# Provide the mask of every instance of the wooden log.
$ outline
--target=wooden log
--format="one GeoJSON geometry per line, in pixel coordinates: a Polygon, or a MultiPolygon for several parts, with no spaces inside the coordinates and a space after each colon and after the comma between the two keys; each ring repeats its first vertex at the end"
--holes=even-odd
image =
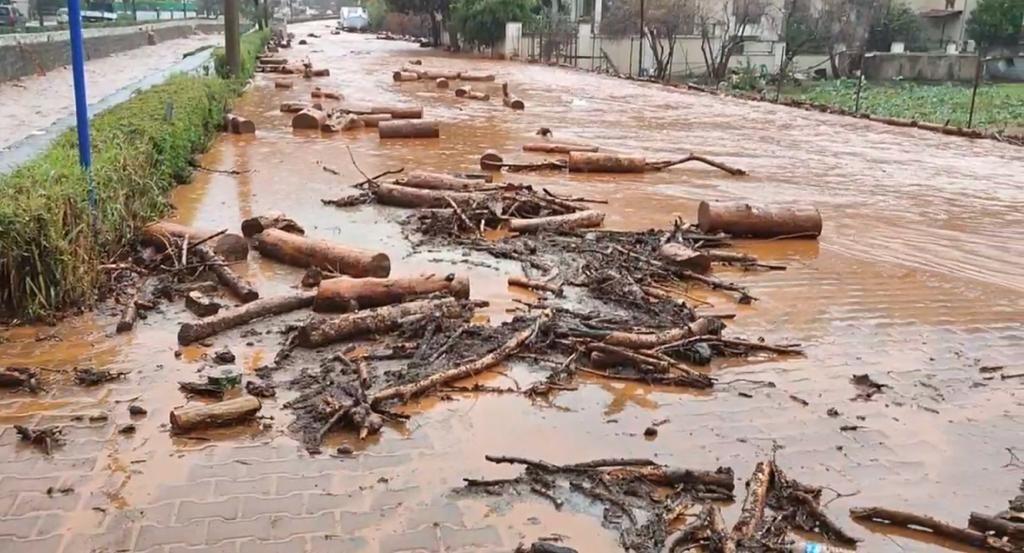
{"type": "Polygon", "coordinates": [[[929,516],[878,507],[869,507],[865,508],[851,508],[850,515],[854,520],[870,521],[926,531],[946,539],[970,546],[988,550],[1003,551],[1021,551],[1010,544],[993,539],[980,532],[970,529],[958,528],[929,516]]]}
{"type": "Polygon", "coordinates": [[[345,98],[342,94],[337,92],[324,90],[319,87],[315,87],[311,92],[311,98],[327,99],[338,100],[342,100],[345,98]]]}
{"type": "Polygon", "coordinates": [[[484,170],[500,170],[503,163],[504,163],[503,158],[496,150],[488,149],[480,156],[480,167],[484,170]]]}
{"type": "Polygon", "coordinates": [[[1024,542],[1024,523],[1014,522],[1001,518],[976,512],[971,512],[969,518],[969,528],[984,533],[991,533],[999,537],[1006,537],[1014,541],[1024,542]]]}
{"type": "Polygon", "coordinates": [[[419,71],[421,77],[425,79],[435,79],[442,78],[450,80],[456,80],[460,79],[461,75],[460,71],[450,70],[427,69],[423,69],[419,71]]]}
{"type": "Polygon", "coordinates": [[[311,104],[307,102],[289,101],[280,103],[279,110],[284,113],[298,113],[311,108],[311,104]]]}
{"type": "Polygon", "coordinates": [[[490,101],[490,94],[474,91],[470,91],[463,97],[466,99],[482,101],[490,101]]]}
{"type": "Polygon", "coordinates": [[[450,208],[449,198],[457,204],[467,204],[486,199],[486,195],[452,191],[445,191],[421,189],[406,186],[382,184],[371,189],[378,203],[397,207],[414,208],[432,208],[437,209],[450,208]]]}
{"type": "Polygon", "coordinates": [[[564,295],[561,287],[556,285],[545,282],[530,279],[524,276],[517,276],[510,276],[507,281],[509,286],[517,286],[534,290],[538,290],[548,292],[560,296],[564,295]]]}
{"type": "Polygon", "coordinates": [[[444,78],[440,78],[436,79],[435,84],[438,89],[448,89],[450,85],[449,80],[444,78]]]}
{"type": "Polygon", "coordinates": [[[644,479],[655,484],[665,486],[710,486],[730,492],[735,490],[734,473],[730,468],[721,468],[715,471],[687,469],[659,466],[630,469],[642,475],[644,479]]]}
{"type": "Polygon", "coordinates": [[[365,124],[355,114],[336,114],[329,117],[325,123],[319,129],[324,132],[339,132],[356,129],[364,128],[365,124]]]}
{"type": "Polygon", "coordinates": [[[423,110],[422,106],[373,106],[369,108],[369,113],[374,114],[390,114],[393,119],[421,119],[423,116],[423,110]]]}
{"type": "Polygon", "coordinates": [[[483,357],[441,372],[411,384],[396,386],[383,390],[374,395],[371,399],[372,405],[395,399],[400,399],[404,401],[423,394],[441,385],[477,374],[502,362],[522,347],[535,336],[538,331],[550,321],[552,314],[551,310],[546,310],[537,316],[533,324],[512,336],[507,342],[483,357]]]}
{"type": "Polygon", "coordinates": [[[523,151],[530,152],[558,153],[563,154],[568,154],[574,152],[598,152],[599,148],[596,146],[581,145],[561,143],[542,142],[544,143],[527,143],[522,146],[523,151]]]}
{"type": "Polygon", "coordinates": [[[660,248],[658,254],[661,260],[675,267],[697,272],[704,273],[710,270],[711,266],[711,258],[704,253],[687,247],[680,243],[667,243],[660,248]]]}
{"type": "Polygon", "coordinates": [[[604,343],[615,346],[638,350],[648,350],[697,336],[701,336],[717,334],[721,331],[722,325],[719,321],[708,317],[701,317],[692,323],[682,327],[654,333],[639,333],[619,331],[610,332],[603,340],[604,343]]]}
{"type": "Polygon", "coordinates": [[[577,212],[560,215],[527,219],[508,219],[508,230],[512,232],[524,233],[598,227],[602,225],[605,214],[594,210],[585,210],[577,212]]]}
{"type": "Polygon", "coordinates": [[[753,255],[736,252],[717,250],[703,250],[703,253],[709,257],[713,262],[734,263],[757,263],[758,259],[753,255]]]}
{"type": "MultiPolygon", "coordinates": [[[[146,246],[152,247],[159,251],[165,251],[169,245],[176,241],[183,242],[187,237],[189,244],[195,244],[210,238],[216,232],[206,229],[201,229],[167,221],[159,221],[143,227],[140,238],[141,243],[146,246]]],[[[232,233],[224,233],[209,241],[214,253],[226,260],[231,262],[243,260],[247,258],[249,250],[248,242],[242,236],[232,233]]]]}
{"type": "Polygon", "coordinates": [[[418,73],[402,71],[394,71],[393,74],[393,80],[396,82],[402,82],[415,81],[420,79],[420,75],[418,73]]]}
{"type": "Polygon", "coordinates": [[[773,238],[784,237],[795,237],[814,238],[820,235],[822,228],[822,217],[817,208],[809,205],[780,206],[764,205],[754,205],[744,202],[713,202],[701,201],[698,210],[698,226],[703,233],[724,232],[736,237],[773,238]]]}
{"type": "Polygon", "coordinates": [[[271,211],[266,214],[246,219],[241,223],[241,228],[242,234],[246,237],[251,237],[262,232],[267,229],[274,228],[295,234],[301,235],[305,234],[304,228],[295,221],[282,213],[275,211],[271,211]]]}
{"type": "Polygon", "coordinates": [[[0,388],[15,388],[28,387],[33,377],[33,373],[31,373],[26,370],[25,371],[9,369],[0,369],[0,388]]]}
{"type": "Polygon", "coordinates": [[[226,131],[235,134],[254,134],[256,130],[255,124],[250,120],[234,114],[229,114],[224,115],[224,123],[226,131]]]}
{"type": "Polygon", "coordinates": [[[291,89],[294,87],[294,83],[291,79],[285,78],[279,78],[274,80],[274,84],[276,89],[291,89]]]}
{"type": "Polygon", "coordinates": [[[434,190],[450,190],[467,192],[478,190],[482,187],[482,181],[477,179],[471,179],[461,178],[446,174],[425,172],[416,171],[396,180],[395,183],[401,186],[434,190]]]}
{"type": "Polygon", "coordinates": [[[302,308],[310,307],[313,303],[315,296],[314,292],[299,292],[285,295],[260,299],[244,305],[222,310],[217,314],[201,320],[183,323],[179,329],[177,336],[178,344],[187,345],[239,326],[260,318],[289,312],[302,308]]]}
{"type": "Polygon", "coordinates": [[[503,105],[514,110],[523,110],[525,106],[524,102],[520,99],[511,95],[509,91],[509,87],[507,81],[502,84],[502,93],[503,105]]]}
{"type": "Polygon", "coordinates": [[[456,97],[462,98],[469,94],[472,90],[471,86],[465,85],[466,86],[461,86],[455,89],[454,93],[456,97]]]}
{"type": "Polygon", "coordinates": [[[392,119],[391,113],[380,113],[378,114],[366,114],[356,115],[359,121],[363,123],[365,127],[374,128],[378,127],[379,123],[384,121],[388,121],[392,119]]]}
{"type": "Polygon", "coordinates": [[[443,293],[459,299],[468,299],[470,292],[470,283],[467,277],[455,277],[449,278],[432,274],[415,277],[395,278],[359,278],[340,277],[322,281],[319,286],[313,308],[316,312],[347,312],[405,302],[435,293],[443,293]]]}
{"type": "Polygon", "coordinates": [[[259,298],[258,292],[250,283],[239,276],[226,265],[221,257],[204,245],[199,245],[193,250],[199,259],[205,263],[207,263],[210,270],[217,278],[219,282],[225,286],[239,299],[244,303],[251,302],[259,298]]]}
{"type": "Polygon", "coordinates": [[[434,120],[393,120],[380,122],[378,126],[378,130],[379,138],[383,139],[408,138],[440,138],[439,122],[434,120]]]}
{"type": "Polygon", "coordinates": [[[285,65],[289,62],[286,58],[274,57],[264,57],[259,59],[259,63],[263,65],[275,65],[273,66],[281,65],[285,65]]]}
{"type": "Polygon", "coordinates": [[[131,296],[125,305],[120,318],[116,326],[116,332],[121,333],[130,331],[134,328],[138,315],[137,302],[139,298],[141,283],[134,288],[131,296]]]}
{"type": "Polygon", "coordinates": [[[305,75],[308,75],[312,77],[325,77],[330,76],[330,70],[327,68],[314,68],[306,72],[305,75]]]}
{"type": "Polygon", "coordinates": [[[747,492],[739,516],[728,537],[727,541],[738,546],[753,536],[763,520],[765,506],[772,477],[774,463],[770,461],[760,461],[756,466],[746,485],[747,492]]]}
{"type": "Polygon", "coordinates": [[[338,273],[358,277],[387,277],[390,272],[390,259],[386,254],[343,245],[324,240],[310,238],[293,234],[278,229],[270,228],[255,236],[255,247],[263,255],[281,262],[300,267],[316,267],[338,273]]]}
{"type": "Polygon", "coordinates": [[[575,151],[569,153],[567,168],[571,172],[594,172],[617,173],[642,173],[646,171],[646,159],[642,156],[575,151]]]}
{"type": "Polygon", "coordinates": [[[423,300],[368,309],[335,317],[317,317],[308,321],[301,327],[296,335],[296,342],[300,347],[315,348],[363,335],[390,331],[399,327],[406,318],[420,316],[431,316],[454,317],[461,313],[461,308],[456,299],[449,298],[434,300],[423,300]]]}
{"type": "Polygon", "coordinates": [[[195,315],[199,317],[208,317],[216,314],[220,311],[221,305],[211,298],[198,291],[191,291],[186,294],[185,301],[186,308],[195,315]]]}
{"type": "Polygon", "coordinates": [[[327,121],[327,117],[324,112],[310,108],[302,110],[292,118],[292,129],[314,129],[319,130],[323,124],[327,121]]]}
{"type": "Polygon", "coordinates": [[[468,81],[491,82],[495,81],[495,76],[493,73],[475,72],[462,72],[460,75],[460,79],[464,81],[468,81]]]}
{"type": "Polygon", "coordinates": [[[233,399],[210,404],[181,408],[172,410],[170,414],[170,421],[172,429],[175,433],[181,433],[193,430],[232,424],[252,418],[259,412],[262,406],[260,401],[251,395],[233,399]]]}

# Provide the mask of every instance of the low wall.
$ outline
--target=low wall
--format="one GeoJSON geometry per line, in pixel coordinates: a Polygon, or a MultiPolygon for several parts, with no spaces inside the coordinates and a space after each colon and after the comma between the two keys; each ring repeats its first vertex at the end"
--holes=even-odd
{"type": "MultiPolygon", "coordinates": [[[[67,31],[47,33],[37,33],[6,38],[0,44],[0,82],[36,74],[40,70],[47,71],[70,64],[70,44],[67,31]]],[[[116,53],[146,46],[148,32],[153,32],[159,42],[186,37],[198,32],[213,33],[222,32],[224,24],[213,21],[207,22],[198,21],[188,22],[179,21],[160,24],[112,28],[86,29],[84,44],[87,60],[105,57],[116,53]]]]}
{"type": "Polygon", "coordinates": [[[972,54],[888,53],[869,53],[863,57],[863,70],[865,77],[871,80],[890,80],[898,78],[907,80],[928,81],[973,81],[977,65],[977,56],[972,54]]]}

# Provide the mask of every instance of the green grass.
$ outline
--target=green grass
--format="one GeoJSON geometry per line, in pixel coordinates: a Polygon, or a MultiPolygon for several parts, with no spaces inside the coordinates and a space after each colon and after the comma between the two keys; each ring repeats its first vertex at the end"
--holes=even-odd
{"type": "MultiPolygon", "coordinates": [[[[98,266],[124,250],[140,227],[167,212],[166,193],[175,185],[189,180],[191,156],[206,149],[218,128],[226,106],[240,92],[243,81],[191,75],[177,75],[94,118],[91,127],[93,174],[99,206],[94,220],[88,204],[86,178],[78,163],[77,138],[73,129],[60,136],[43,154],[8,175],[0,176],[0,313],[6,317],[33,318],[64,309],[89,304],[94,298],[101,276],[98,266]]],[[[267,33],[252,33],[245,36],[246,49],[253,57],[267,38],[267,33]]]]}
{"type": "MultiPolygon", "coordinates": [[[[891,84],[865,83],[861,95],[860,111],[874,115],[907,119],[966,127],[970,106],[972,89],[970,85],[952,84],[937,84],[895,83],[891,84]]],[[[1024,126],[1024,84],[984,84],[979,87],[975,106],[974,127],[996,130],[1024,126]]],[[[856,80],[836,80],[813,84],[808,88],[789,90],[787,96],[802,100],[837,106],[850,110],[855,108],[856,80]]]]}

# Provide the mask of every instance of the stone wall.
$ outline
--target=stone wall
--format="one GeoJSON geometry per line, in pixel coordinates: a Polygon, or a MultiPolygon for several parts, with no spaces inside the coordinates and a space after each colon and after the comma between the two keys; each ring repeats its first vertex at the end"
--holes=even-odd
{"type": "MultiPolygon", "coordinates": [[[[9,36],[0,43],[0,82],[36,74],[39,70],[48,71],[70,63],[70,45],[67,31],[9,36]]],[[[214,21],[206,22],[186,21],[159,24],[112,28],[86,29],[84,44],[87,60],[100,58],[147,45],[147,35],[151,31],[159,41],[163,41],[186,37],[198,32],[213,33],[222,32],[224,24],[214,21]]]]}
{"type": "Polygon", "coordinates": [[[863,57],[863,69],[865,77],[871,80],[883,80],[901,79],[919,81],[959,81],[964,82],[973,81],[977,65],[977,56],[973,54],[894,53],[869,53],[863,57]]]}

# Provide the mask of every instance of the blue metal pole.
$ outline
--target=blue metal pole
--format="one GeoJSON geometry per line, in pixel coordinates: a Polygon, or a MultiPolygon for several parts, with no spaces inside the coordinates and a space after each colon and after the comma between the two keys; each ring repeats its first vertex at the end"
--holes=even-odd
{"type": "Polygon", "coordinates": [[[70,40],[76,114],[76,123],[80,163],[86,174],[88,189],[88,202],[94,213],[97,206],[96,192],[92,178],[91,169],[92,164],[88,109],[84,68],[85,61],[80,0],[68,0],[68,12],[70,32],[70,40]]]}

